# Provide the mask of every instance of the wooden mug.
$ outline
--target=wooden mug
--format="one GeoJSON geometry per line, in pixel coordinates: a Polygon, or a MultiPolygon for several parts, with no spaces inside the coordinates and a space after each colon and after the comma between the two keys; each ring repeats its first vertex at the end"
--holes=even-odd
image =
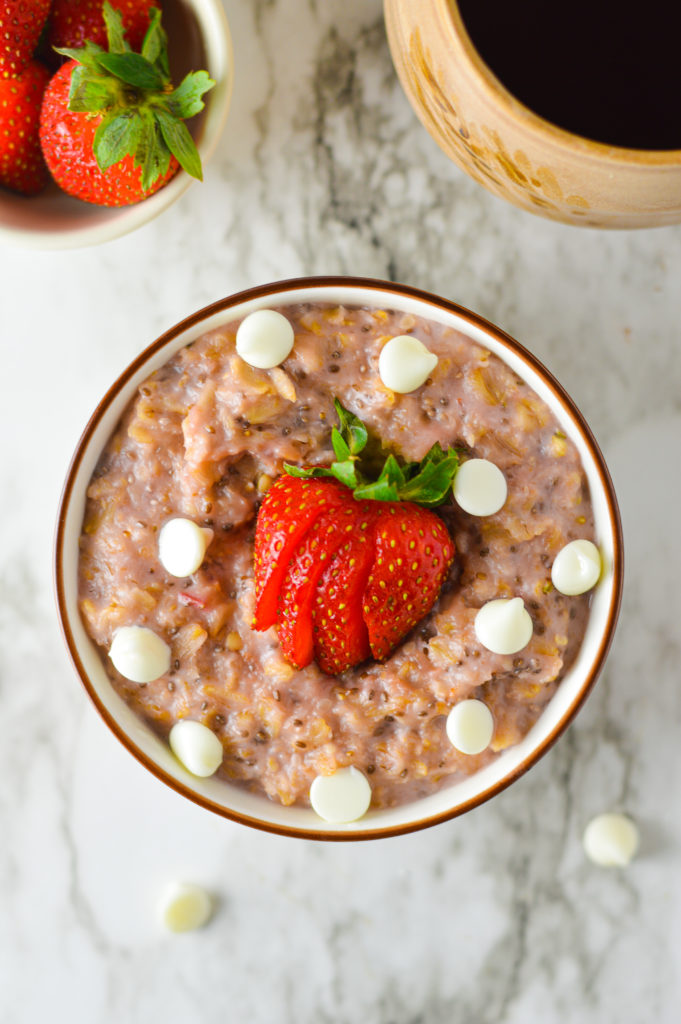
{"type": "Polygon", "coordinates": [[[387,34],[394,64],[402,85],[419,118],[443,151],[468,174],[495,194],[524,209],[565,223],[603,228],[635,228],[681,223],[681,150],[655,151],[621,148],[589,140],[555,126],[515,99],[491,72],[471,43],[455,0],[384,0],[387,34]]]}

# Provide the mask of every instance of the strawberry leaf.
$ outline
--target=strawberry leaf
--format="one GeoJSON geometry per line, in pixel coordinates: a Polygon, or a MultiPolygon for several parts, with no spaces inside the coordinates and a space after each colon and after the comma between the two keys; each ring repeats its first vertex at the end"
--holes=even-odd
{"type": "Polygon", "coordinates": [[[123,28],[122,16],[119,11],[113,8],[109,2],[105,2],[102,9],[103,17],[106,25],[108,45],[110,52],[119,54],[131,51],[131,48],[125,38],[125,32],[123,28]]]}
{"type": "Polygon", "coordinates": [[[334,427],[332,430],[332,444],[337,460],[342,462],[350,459],[350,449],[347,443],[342,436],[338,429],[334,427]]]}
{"type": "Polygon", "coordinates": [[[168,109],[177,117],[188,119],[199,113],[205,106],[201,96],[214,87],[215,82],[206,71],[199,71],[188,74],[181,83],[167,98],[168,109]]]}
{"type": "Polygon", "coordinates": [[[154,115],[166,145],[170,151],[176,158],[185,171],[193,177],[202,180],[202,171],[200,158],[194,142],[184,122],[176,120],[172,115],[159,107],[154,109],[154,115]]]}
{"type": "Polygon", "coordinates": [[[356,456],[363,450],[367,443],[368,437],[368,432],[365,426],[360,419],[343,407],[339,401],[335,398],[334,403],[334,407],[339,419],[340,429],[341,434],[348,446],[350,454],[356,456]]]}
{"type": "Polygon", "coordinates": [[[120,86],[108,76],[95,73],[82,66],[77,66],[72,72],[69,97],[69,109],[77,112],[94,113],[108,108],[117,103],[120,93],[120,86]]]}
{"type": "Polygon", "coordinates": [[[144,39],[141,51],[142,56],[156,68],[166,82],[170,79],[167,49],[167,36],[161,24],[161,10],[154,7],[150,12],[150,23],[144,39]]]}
{"type": "Polygon", "coordinates": [[[333,477],[352,490],[356,500],[397,501],[409,501],[426,506],[441,505],[449,496],[459,463],[459,456],[455,449],[444,450],[439,442],[435,443],[420,462],[400,463],[392,453],[388,455],[376,480],[367,479],[358,466],[360,453],[367,444],[369,437],[366,427],[336,399],[334,403],[339,420],[339,428],[333,428],[331,439],[336,460],[329,467],[299,467],[285,463],[284,470],[290,475],[303,478],[322,477],[333,477]]]}
{"type": "Polygon", "coordinates": [[[354,461],[333,462],[330,468],[334,478],[352,490],[355,491],[359,483],[355,466],[354,461]]]}
{"type": "Polygon", "coordinates": [[[159,71],[140,54],[131,51],[123,53],[101,53],[97,58],[97,63],[99,67],[109,72],[122,81],[131,86],[139,89],[160,90],[164,83],[159,71]]]}
{"type": "Polygon", "coordinates": [[[135,154],[143,129],[143,121],[139,114],[133,112],[129,112],[109,119],[103,119],[95,134],[93,148],[100,170],[104,170],[117,163],[129,154],[135,154]]]}
{"type": "Polygon", "coordinates": [[[421,462],[418,473],[399,488],[399,496],[401,500],[409,500],[425,506],[434,506],[443,503],[450,492],[459,463],[458,453],[453,449],[445,453],[437,441],[421,462]]]}
{"type": "Polygon", "coordinates": [[[307,479],[322,477],[331,477],[335,475],[330,467],[298,467],[288,463],[284,463],[284,469],[288,475],[295,477],[307,479]]]}

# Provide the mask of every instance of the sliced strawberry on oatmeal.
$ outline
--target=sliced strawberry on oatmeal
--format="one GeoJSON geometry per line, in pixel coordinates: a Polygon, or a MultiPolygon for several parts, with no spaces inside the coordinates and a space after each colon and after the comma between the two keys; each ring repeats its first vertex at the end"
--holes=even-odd
{"type": "Polygon", "coordinates": [[[296,549],[317,518],[330,507],[335,507],[345,500],[345,489],[339,484],[301,479],[284,474],[271,486],[259,511],[254,552],[256,599],[253,629],[264,630],[275,624],[280,592],[291,559],[296,549]]]}
{"type": "Polygon", "coordinates": [[[363,612],[373,656],[378,660],[385,658],[404,635],[425,616],[432,606],[453,558],[454,546],[443,522],[431,512],[409,501],[409,503],[390,503],[380,520],[374,537],[375,557],[363,600],[363,612]]]}
{"type": "Polygon", "coordinates": [[[324,672],[338,674],[372,656],[383,660],[435,603],[454,556],[454,546],[440,517],[422,505],[440,505],[449,495],[458,464],[458,455],[435,444],[421,462],[402,466],[390,454],[377,480],[368,480],[358,465],[360,456],[369,436],[362,422],[335,402],[341,429],[331,432],[336,461],[329,467],[285,467],[287,472],[269,489],[258,515],[255,543],[256,612],[252,628],[263,630],[276,623],[283,654],[298,669],[316,659],[324,672]]]}
{"type": "Polygon", "coordinates": [[[339,674],[349,665],[359,664],[370,656],[371,652],[367,628],[362,615],[362,604],[364,592],[375,557],[372,531],[354,531],[325,571],[319,582],[313,609],[313,624],[315,657],[321,669],[331,675],[339,674]]]}

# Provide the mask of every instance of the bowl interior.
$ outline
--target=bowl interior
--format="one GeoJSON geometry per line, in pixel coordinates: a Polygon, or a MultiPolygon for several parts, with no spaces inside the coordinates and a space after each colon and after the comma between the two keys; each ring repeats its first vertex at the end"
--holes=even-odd
{"type": "Polygon", "coordinates": [[[296,287],[294,282],[282,282],[227,299],[197,313],[159,339],[125,371],[99,405],[80,442],[65,485],[57,533],[56,579],[62,624],[74,663],[93,701],[113,731],[149,769],[186,796],[219,813],[261,828],[315,838],[372,838],[423,827],[462,812],[494,794],[525,771],[550,746],[580,706],[599,672],[613,633],[619,605],[622,577],[621,537],[616,503],[606,467],[583,419],[560,387],[531,355],[491,325],[463,309],[418,292],[378,282],[351,283],[320,278],[296,287]],[[576,660],[533,728],[519,744],[505,751],[486,769],[433,795],[401,807],[370,811],[361,821],[344,826],[328,825],[306,808],[286,808],[219,780],[193,778],[175,759],[166,745],[129,709],[110,684],[98,652],[84,630],[77,608],[78,543],[84,512],[86,488],[101,451],[139,384],[179,349],[212,328],[262,307],[304,301],[387,307],[425,317],[457,329],[506,361],[547,403],[579,451],[591,492],[597,537],[605,568],[594,592],[586,633],[576,660]]]}
{"type": "MultiPolygon", "coordinates": [[[[150,198],[132,206],[113,208],[99,207],[68,196],[53,182],[38,196],[27,198],[0,188],[0,242],[42,249],[74,248],[103,242],[127,233],[156,217],[184,193],[194,179],[181,170],[166,186],[150,198]]],[[[206,96],[204,111],[187,123],[197,144],[204,167],[215,148],[226,118],[232,88],[233,64],[230,34],[220,0],[164,0],[164,23],[168,35],[170,64],[174,83],[178,84],[188,71],[206,68],[217,83],[206,96]]]]}

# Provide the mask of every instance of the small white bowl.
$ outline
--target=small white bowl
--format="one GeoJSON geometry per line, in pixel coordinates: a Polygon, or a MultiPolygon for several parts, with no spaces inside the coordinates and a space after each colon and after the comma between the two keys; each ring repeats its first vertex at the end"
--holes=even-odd
{"type": "Polygon", "coordinates": [[[58,609],[67,646],[76,669],[100,715],[127,748],[148,769],[182,795],[219,814],[254,827],[286,835],[314,839],[351,840],[387,837],[434,825],[473,808],[505,788],[533,765],[551,746],[568,725],[588,695],[602,667],[614,633],[621,597],[623,573],[622,531],[612,483],[599,448],[581,414],[558,383],[533,355],[496,327],[460,306],[415,289],[385,282],[350,278],[307,278],[261,286],[220,301],[196,313],[169,330],[138,357],[112,385],[96,409],[77,446],[64,487],[56,530],[55,575],[58,609]],[[285,807],[216,778],[199,779],[185,772],[168,747],[119,697],[107,676],[99,652],[86,633],[78,611],[78,553],[87,487],[101,452],[141,382],[180,349],[209,330],[261,308],[303,302],[324,302],[394,309],[424,317],[455,328],[502,358],[549,406],[580,454],[591,492],[597,538],[605,569],[594,591],[586,633],[579,654],[536,724],[519,744],[506,750],[485,769],[428,797],[397,807],[369,811],[360,821],[341,826],[326,823],[304,807],[285,807]]]}
{"type": "MultiPolygon", "coordinates": [[[[195,180],[181,169],[169,183],[148,199],[134,205],[114,208],[98,206],[78,200],[66,194],[53,182],[38,196],[28,198],[0,188],[0,245],[47,250],[72,249],[100,244],[132,231],[158,216],[181,196],[195,180]]],[[[205,172],[206,164],[216,147],[227,117],[233,82],[233,56],[230,32],[221,0],[163,0],[163,23],[168,35],[171,65],[176,83],[190,70],[206,69],[217,84],[205,95],[205,110],[189,124],[195,139],[205,172]]]]}

